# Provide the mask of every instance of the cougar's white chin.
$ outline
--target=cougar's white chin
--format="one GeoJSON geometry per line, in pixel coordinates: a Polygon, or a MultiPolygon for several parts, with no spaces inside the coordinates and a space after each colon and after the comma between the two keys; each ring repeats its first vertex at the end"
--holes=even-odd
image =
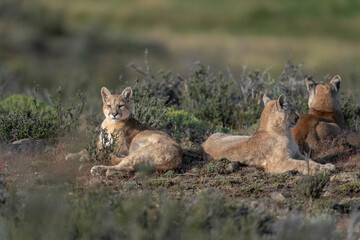
{"type": "Polygon", "coordinates": [[[120,120],[120,116],[118,115],[114,117],[112,116],[110,116],[110,119],[115,122],[116,122],[120,120]]]}

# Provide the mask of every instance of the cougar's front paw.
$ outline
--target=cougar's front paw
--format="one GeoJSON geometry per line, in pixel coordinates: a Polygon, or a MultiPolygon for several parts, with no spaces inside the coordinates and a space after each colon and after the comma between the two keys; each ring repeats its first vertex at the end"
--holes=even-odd
{"type": "Polygon", "coordinates": [[[96,165],[98,166],[93,166],[90,171],[91,174],[94,175],[105,175],[106,173],[106,166],[100,165],[96,165]]]}
{"type": "Polygon", "coordinates": [[[331,172],[335,170],[336,168],[336,166],[334,164],[328,163],[324,165],[323,164],[323,169],[326,171],[331,172]]]}
{"type": "Polygon", "coordinates": [[[336,169],[335,165],[334,165],[330,163],[326,163],[328,164],[324,164],[320,165],[319,169],[318,169],[317,173],[329,173],[335,170],[336,169]]]}

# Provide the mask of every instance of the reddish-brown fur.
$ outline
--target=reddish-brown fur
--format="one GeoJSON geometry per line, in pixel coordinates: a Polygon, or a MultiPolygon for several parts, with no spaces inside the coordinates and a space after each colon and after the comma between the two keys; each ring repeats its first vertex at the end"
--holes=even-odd
{"type": "Polygon", "coordinates": [[[306,78],[305,80],[309,94],[309,102],[308,100],[309,110],[308,114],[301,115],[297,125],[292,130],[292,134],[302,153],[311,153],[311,156],[315,154],[328,143],[335,140],[338,135],[340,135],[344,126],[344,118],[340,108],[340,103],[338,97],[338,93],[340,86],[341,78],[337,75],[328,83],[323,83],[317,84],[310,78],[306,78]]]}

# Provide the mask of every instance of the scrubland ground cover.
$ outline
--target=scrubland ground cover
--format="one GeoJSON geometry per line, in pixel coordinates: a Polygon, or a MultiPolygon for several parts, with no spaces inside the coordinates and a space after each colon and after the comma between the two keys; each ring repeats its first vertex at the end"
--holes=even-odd
{"type": "Polygon", "coordinates": [[[357,94],[360,73],[357,64],[360,59],[359,38],[360,6],[357,1],[304,0],[300,1],[242,1],[226,0],[220,5],[214,0],[95,1],[91,0],[64,1],[50,0],[0,0],[0,224],[0,239],[355,239],[359,237],[360,172],[359,102],[357,94]],[[206,160],[198,146],[212,133],[220,131],[228,133],[250,135],[256,130],[262,108],[261,97],[266,92],[276,98],[283,92],[300,114],[307,111],[307,91],[303,81],[306,74],[315,75],[315,81],[326,81],[336,74],[342,75],[341,97],[342,109],[345,116],[347,131],[335,141],[328,144],[315,160],[334,163],[338,170],[330,175],[301,176],[295,173],[272,175],[253,167],[229,163],[226,159],[206,160]],[[92,177],[89,172],[91,166],[106,162],[110,148],[100,154],[95,148],[99,132],[98,127],[102,119],[100,90],[102,86],[119,91],[128,86],[134,89],[132,104],[135,118],[155,128],[165,130],[180,143],[184,150],[183,167],[175,171],[153,172],[145,166],[135,173],[104,177],[92,177]],[[91,153],[91,160],[86,162],[65,161],[66,154],[84,149],[91,153]]]}
{"type": "Polygon", "coordinates": [[[301,112],[306,112],[307,92],[303,83],[304,74],[301,66],[287,62],[283,71],[278,78],[271,77],[268,72],[251,71],[245,68],[240,76],[235,76],[230,72],[218,73],[199,63],[185,76],[162,71],[154,74],[146,59],[143,67],[132,65],[133,70],[139,74],[138,80],[133,83],[134,95],[132,102],[134,117],[144,123],[167,132],[180,142],[184,150],[183,166],[176,171],[154,172],[145,166],[135,173],[125,173],[110,177],[90,176],[90,168],[100,162],[107,163],[107,152],[96,152],[97,133],[96,128],[101,121],[101,113],[93,114],[89,111],[82,112],[87,101],[85,95],[81,93],[64,101],[60,100],[62,92],[59,88],[50,105],[40,101],[35,93],[33,97],[14,95],[0,100],[2,153],[0,160],[2,170],[0,200],[0,236],[5,239],[214,239],[345,239],[357,239],[359,232],[359,218],[360,184],[359,177],[360,163],[359,112],[351,96],[343,97],[342,104],[348,131],[335,142],[329,144],[317,158],[318,161],[330,161],[338,167],[337,171],[329,175],[301,176],[293,172],[271,175],[258,168],[231,163],[226,159],[206,160],[198,146],[212,133],[218,131],[237,134],[251,134],[256,130],[262,108],[261,97],[265,91],[276,97],[281,93],[286,93],[290,101],[301,112]],[[65,160],[66,153],[79,151],[85,147],[92,155],[91,160],[83,162],[65,160]],[[27,137],[33,140],[20,140],[27,137]]]}

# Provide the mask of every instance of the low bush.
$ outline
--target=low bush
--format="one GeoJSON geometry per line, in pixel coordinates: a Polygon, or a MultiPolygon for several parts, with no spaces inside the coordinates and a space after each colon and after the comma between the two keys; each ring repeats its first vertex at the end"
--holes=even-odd
{"type": "Polygon", "coordinates": [[[20,109],[27,109],[33,113],[38,112],[42,114],[50,114],[55,113],[55,108],[52,106],[46,104],[34,98],[19,94],[15,94],[15,95],[10,96],[0,101],[0,113],[9,113],[18,111],[20,109]]]}
{"type": "Polygon", "coordinates": [[[14,95],[0,101],[0,110],[1,114],[0,119],[0,141],[10,142],[25,138],[44,139],[53,137],[57,135],[59,124],[55,108],[52,106],[48,105],[33,98],[22,95],[14,95]]]}
{"type": "Polygon", "coordinates": [[[271,78],[267,71],[262,72],[257,70],[249,71],[245,66],[239,77],[235,78],[229,70],[226,75],[222,73],[215,73],[208,67],[206,67],[200,63],[196,63],[193,70],[186,75],[182,76],[168,72],[161,71],[157,74],[152,74],[145,55],[145,70],[132,64],[129,65],[143,78],[139,82],[138,88],[150,89],[153,95],[160,98],[167,97],[166,102],[176,109],[181,109],[207,124],[238,130],[244,127],[249,127],[255,125],[261,114],[262,108],[262,97],[265,92],[270,93],[274,98],[283,93],[285,93],[295,108],[300,109],[300,112],[305,112],[307,105],[307,100],[308,94],[304,82],[304,78],[301,65],[293,65],[290,61],[286,63],[284,70],[277,80],[271,78]]]}
{"type": "Polygon", "coordinates": [[[329,175],[325,174],[317,174],[319,175],[315,175],[311,176],[312,175],[305,176],[299,179],[296,183],[296,191],[301,195],[305,196],[309,198],[315,199],[320,197],[323,189],[328,182],[329,180],[329,175]]]}
{"type": "Polygon", "coordinates": [[[132,100],[132,104],[133,110],[132,109],[133,117],[140,122],[150,127],[159,129],[163,129],[167,127],[167,119],[166,115],[168,111],[166,104],[166,98],[158,98],[154,96],[146,89],[138,88],[134,88],[134,92],[132,100]]]}
{"type": "Polygon", "coordinates": [[[199,144],[204,141],[211,131],[211,126],[202,122],[194,116],[182,110],[178,111],[174,110],[173,108],[169,108],[166,114],[167,122],[166,130],[176,139],[180,141],[187,141],[199,144]]]}
{"type": "MultiPolygon", "coordinates": [[[[302,236],[306,236],[310,239],[319,239],[317,237],[326,236],[326,239],[338,239],[336,231],[334,218],[330,215],[323,215],[319,214],[308,217],[290,212],[282,217],[277,217],[267,209],[260,205],[256,207],[250,207],[251,204],[239,203],[215,193],[205,192],[195,196],[175,200],[164,194],[155,194],[145,193],[118,195],[97,186],[93,186],[84,192],[73,189],[69,195],[66,189],[40,190],[13,191],[8,195],[7,200],[2,206],[2,214],[0,218],[0,239],[147,239],[151,238],[156,239],[298,239],[302,236]],[[314,233],[314,228],[318,230],[314,233]]],[[[123,184],[124,188],[136,188],[137,184],[134,180],[123,184]]]]}
{"type": "Polygon", "coordinates": [[[351,95],[349,96],[347,96],[343,95],[341,101],[341,108],[344,116],[345,124],[348,129],[354,130],[358,130],[360,126],[360,116],[356,111],[357,108],[356,103],[351,95]]]}
{"type": "Polygon", "coordinates": [[[65,133],[72,132],[76,129],[80,115],[82,112],[86,102],[84,93],[79,92],[76,98],[69,99],[69,102],[65,103],[61,100],[61,89],[59,87],[57,97],[52,98],[53,104],[52,106],[44,103],[36,99],[22,95],[14,95],[0,101],[0,141],[5,142],[11,142],[25,138],[42,139],[46,139],[53,138],[64,135],[65,133]]]}

